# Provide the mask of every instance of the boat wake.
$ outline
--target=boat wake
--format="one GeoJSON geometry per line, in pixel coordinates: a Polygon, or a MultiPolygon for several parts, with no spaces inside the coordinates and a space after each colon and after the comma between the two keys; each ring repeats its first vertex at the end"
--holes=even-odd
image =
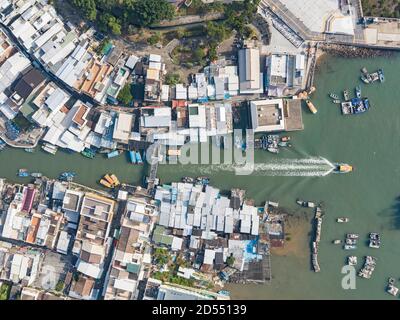
{"type": "Polygon", "coordinates": [[[265,163],[256,163],[252,166],[247,164],[243,166],[231,164],[212,165],[205,167],[200,166],[196,168],[204,175],[210,175],[216,172],[223,171],[234,172],[238,173],[243,172],[246,170],[252,175],[265,176],[290,176],[321,177],[329,175],[334,170],[335,166],[326,159],[321,157],[322,158],[294,159],[278,159],[269,161],[265,163]]]}

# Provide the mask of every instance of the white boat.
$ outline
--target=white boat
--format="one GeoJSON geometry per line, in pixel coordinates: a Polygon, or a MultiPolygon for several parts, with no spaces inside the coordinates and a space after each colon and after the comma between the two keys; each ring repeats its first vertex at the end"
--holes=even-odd
{"type": "Polygon", "coordinates": [[[44,143],[42,146],[42,149],[47,152],[51,154],[55,155],[58,149],[58,147],[48,143],[44,143]]]}
{"type": "Polygon", "coordinates": [[[333,244],[341,244],[342,242],[342,240],[338,239],[334,240],[333,239],[333,244]]]}
{"type": "Polygon", "coordinates": [[[347,259],[347,261],[348,265],[353,266],[357,265],[357,257],[355,256],[349,256],[347,259]]]}
{"type": "Polygon", "coordinates": [[[357,246],[355,245],[345,244],[344,247],[345,250],[353,250],[357,249],[357,246]]]}
{"type": "Polygon", "coordinates": [[[359,234],[356,234],[350,233],[346,235],[346,238],[353,239],[358,239],[359,238],[359,234]]]}
{"type": "Polygon", "coordinates": [[[357,243],[357,239],[353,239],[347,238],[346,239],[345,243],[349,245],[356,245],[357,243]]]}
{"type": "Polygon", "coordinates": [[[344,217],[339,217],[338,219],[337,217],[337,222],[340,223],[346,223],[350,220],[348,218],[344,217]]]}

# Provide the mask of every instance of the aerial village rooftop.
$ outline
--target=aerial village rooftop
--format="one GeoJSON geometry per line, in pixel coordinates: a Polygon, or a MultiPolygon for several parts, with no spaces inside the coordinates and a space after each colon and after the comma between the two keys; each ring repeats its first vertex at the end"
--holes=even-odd
{"type": "MultiPolygon", "coordinates": [[[[382,25],[371,23],[361,32],[357,21],[360,9],[327,0],[325,7],[312,6],[310,1],[265,0],[261,2],[257,17],[272,26],[271,31],[274,42],[267,44],[256,41],[243,41],[234,59],[221,58],[211,62],[187,81],[170,86],[165,83],[168,68],[161,55],[149,53],[141,56],[121,50],[111,43],[99,52],[100,36],[92,27],[85,31],[60,17],[52,5],[40,0],[0,0],[0,138],[11,147],[29,149],[39,146],[51,155],[62,149],[92,157],[97,152],[144,150],[155,141],[177,150],[186,143],[207,142],[210,137],[222,137],[233,133],[235,108],[244,107],[250,120],[245,125],[258,133],[281,132],[303,130],[301,93],[312,88],[315,52],[308,41],[327,40],[350,43],[362,42],[370,46],[397,45],[400,32],[393,27],[391,33],[381,31],[382,25]],[[119,94],[127,85],[135,93],[129,106],[120,106],[119,94]],[[295,24],[288,26],[275,11],[285,6],[295,24]]],[[[116,187],[111,191],[94,190],[70,181],[60,181],[37,176],[32,183],[21,185],[0,179],[0,247],[0,283],[10,287],[10,296],[28,300],[64,299],[109,300],[229,299],[229,293],[223,290],[225,282],[264,283],[271,280],[270,259],[270,246],[283,246],[285,237],[281,216],[273,212],[276,204],[267,200],[262,207],[257,207],[251,199],[246,199],[244,190],[232,189],[228,196],[204,179],[152,185],[148,188],[122,185],[111,178],[116,187]],[[47,280],[49,271],[52,276],[51,284],[47,280]]]]}

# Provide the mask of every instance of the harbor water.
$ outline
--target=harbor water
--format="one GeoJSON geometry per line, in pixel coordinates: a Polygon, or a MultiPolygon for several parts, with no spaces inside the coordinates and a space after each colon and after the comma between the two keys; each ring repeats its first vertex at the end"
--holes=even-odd
{"type": "MultiPolygon", "coordinates": [[[[388,276],[400,279],[400,161],[400,92],[399,88],[400,56],[389,58],[357,59],[346,59],[334,57],[324,57],[316,74],[315,83],[317,90],[312,100],[319,112],[313,116],[304,105],[303,117],[305,130],[290,134],[293,147],[276,155],[257,150],[255,157],[258,164],[252,175],[237,177],[231,167],[224,165],[203,166],[195,165],[159,165],[159,176],[162,182],[178,181],[183,176],[208,175],[211,179],[211,184],[226,192],[235,187],[246,189],[246,197],[251,197],[260,205],[267,200],[276,201],[299,216],[306,212],[308,218],[301,227],[303,235],[288,241],[298,241],[295,250],[285,255],[272,255],[272,282],[267,285],[228,285],[232,298],[259,299],[393,299],[385,291],[388,276]],[[296,198],[319,202],[323,202],[324,215],[319,253],[320,273],[314,273],[311,268],[310,247],[313,211],[296,206],[296,198]],[[342,277],[341,270],[348,255],[356,255],[358,259],[357,272],[361,267],[367,254],[377,257],[377,266],[371,280],[356,278],[356,290],[344,290],[341,285],[342,277]],[[342,116],[339,105],[333,104],[328,96],[331,91],[342,97],[342,90],[348,89],[354,97],[354,88],[361,84],[362,96],[369,97],[372,108],[367,112],[359,115],[342,116]],[[363,84],[360,80],[360,70],[364,65],[371,72],[383,67],[386,83],[363,84]],[[359,233],[360,237],[357,250],[345,251],[339,246],[332,244],[333,239],[344,239],[346,232],[359,233]],[[348,163],[354,166],[354,172],[347,174],[323,174],[330,168],[319,159],[348,163]],[[368,233],[373,231],[381,233],[382,245],[380,249],[369,249],[367,243],[368,233]],[[336,217],[349,217],[350,221],[344,224],[336,224],[336,217]]],[[[59,152],[53,156],[38,150],[34,153],[27,153],[22,150],[14,150],[7,147],[0,155],[0,176],[22,182],[27,180],[16,178],[18,168],[26,168],[33,172],[41,172],[50,177],[57,177],[59,173],[68,170],[77,172],[76,182],[100,188],[98,181],[104,173],[115,173],[122,182],[133,184],[141,184],[146,167],[130,164],[126,153],[110,160],[104,155],[97,155],[94,160],[87,159],[78,154],[59,152]]]]}

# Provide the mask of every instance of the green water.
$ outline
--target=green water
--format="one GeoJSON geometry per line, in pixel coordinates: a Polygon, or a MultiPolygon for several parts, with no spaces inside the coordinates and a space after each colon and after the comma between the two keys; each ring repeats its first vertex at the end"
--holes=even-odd
{"type": "MultiPolygon", "coordinates": [[[[233,298],[256,299],[277,299],[281,298],[298,299],[334,298],[347,299],[377,299],[392,298],[384,291],[389,275],[400,279],[400,203],[396,200],[400,193],[400,173],[399,169],[400,151],[400,91],[399,87],[400,57],[392,58],[377,58],[369,60],[332,58],[325,59],[316,76],[315,84],[317,88],[313,101],[318,110],[317,115],[311,115],[305,107],[303,115],[305,130],[291,134],[293,148],[276,156],[265,152],[256,152],[257,163],[268,163],[273,160],[285,158],[304,159],[314,157],[323,157],[333,162],[339,161],[351,164],[356,168],[353,173],[345,175],[332,174],[325,177],[282,177],[265,175],[264,171],[259,171],[250,176],[236,176],[230,171],[225,171],[217,167],[204,171],[200,166],[160,166],[159,175],[163,182],[177,181],[184,175],[208,174],[214,185],[225,191],[235,186],[247,189],[247,195],[260,204],[266,200],[280,201],[280,205],[294,210],[299,213],[304,211],[295,206],[295,198],[301,198],[324,202],[325,211],[319,257],[321,271],[318,275],[311,271],[309,253],[309,235],[305,234],[301,244],[304,248],[304,255],[272,256],[273,282],[268,285],[229,286],[233,298]],[[365,254],[371,254],[378,258],[376,269],[370,281],[357,277],[357,290],[342,290],[341,285],[341,269],[348,254],[357,255],[359,260],[357,271],[361,266],[365,254]],[[363,95],[368,97],[373,107],[365,114],[354,116],[342,116],[338,106],[331,103],[327,95],[331,91],[338,93],[347,88],[353,93],[356,84],[362,84],[363,95]],[[358,81],[362,65],[373,71],[380,67],[385,70],[386,82],[382,84],[365,85],[358,81]],[[358,249],[354,251],[345,251],[330,242],[334,239],[342,238],[347,231],[361,234],[358,249]],[[364,241],[371,230],[381,232],[382,242],[381,250],[369,249],[364,241]],[[334,219],[339,216],[347,216],[351,221],[346,224],[337,224],[334,219]]],[[[141,183],[144,168],[128,164],[125,155],[108,160],[99,155],[95,160],[88,160],[77,154],[73,155],[60,152],[54,157],[39,151],[34,154],[8,149],[0,153],[0,176],[16,180],[15,173],[18,168],[26,168],[54,177],[64,170],[72,170],[78,173],[77,181],[92,186],[98,186],[97,181],[105,172],[114,172],[123,182],[141,183]]]]}

